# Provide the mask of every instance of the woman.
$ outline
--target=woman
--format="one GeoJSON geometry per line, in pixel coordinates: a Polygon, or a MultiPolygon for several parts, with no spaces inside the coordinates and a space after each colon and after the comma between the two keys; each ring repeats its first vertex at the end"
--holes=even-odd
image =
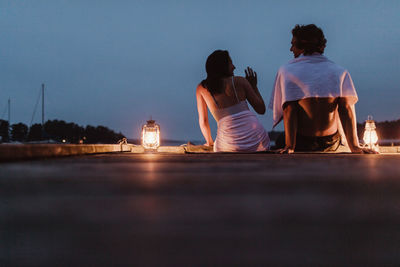
{"type": "Polygon", "coordinates": [[[265,114],[265,105],[257,87],[257,74],[249,67],[245,70],[246,78],[232,75],[235,68],[229,55],[228,51],[216,50],[207,58],[206,66],[207,78],[198,85],[196,92],[197,105],[199,117],[199,124],[203,135],[206,141],[205,145],[212,146],[215,152],[249,152],[264,151],[269,149],[269,139],[268,135],[254,113],[249,110],[246,99],[258,114],[265,114]],[[217,135],[214,143],[212,138],[209,124],[207,106],[212,114],[218,125],[217,135]]]}

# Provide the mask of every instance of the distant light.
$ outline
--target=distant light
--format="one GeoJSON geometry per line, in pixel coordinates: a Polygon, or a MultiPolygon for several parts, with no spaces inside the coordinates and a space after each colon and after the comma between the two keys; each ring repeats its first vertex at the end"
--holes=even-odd
{"type": "Polygon", "coordinates": [[[160,125],[156,124],[154,120],[149,120],[148,119],[147,124],[143,125],[142,130],[142,145],[144,148],[149,150],[153,150],[157,149],[160,145],[160,125]]]}
{"type": "Polygon", "coordinates": [[[63,138],[62,143],[66,143],[66,140],[64,139],[63,138]]]}

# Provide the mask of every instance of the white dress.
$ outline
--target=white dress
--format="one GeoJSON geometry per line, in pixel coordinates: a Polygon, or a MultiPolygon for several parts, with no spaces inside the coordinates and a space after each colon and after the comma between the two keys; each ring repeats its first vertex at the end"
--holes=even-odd
{"type": "MultiPolygon", "coordinates": [[[[239,101],[234,84],[233,77],[232,78],[232,82],[235,95],[238,103],[229,107],[215,110],[213,114],[218,126],[217,135],[214,144],[214,152],[251,152],[264,151],[269,149],[269,144],[270,140],[267,133],[259,121],[254,113],[250,111],[246,101],[239,101]]],[[[218,104],[213,95],[216,106],[218,107],[218,104]]]]}

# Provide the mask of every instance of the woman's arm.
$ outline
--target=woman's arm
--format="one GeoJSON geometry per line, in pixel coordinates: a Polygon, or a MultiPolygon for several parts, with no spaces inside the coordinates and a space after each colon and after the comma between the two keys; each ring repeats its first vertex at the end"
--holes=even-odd
{"type": "Polygon", "coordinates": [[[246,77],[243,81],[247,99],[251,105],[258,114],[264,114],[266,109],[265,104],[257,86],[257,73],[253,71],[249,66],[245,71],[246,77]]]}
{"type": "Polygon", "coordinates": [[[211,132],[208,119],[208,112],[206,103],[201,93],[201,91],[205,89],[200,85],[199,85],[196,90],[197,109],[198,111],[199,121],[199,125],[202,133],[206,141],[205,145],[210,146],[214,145],[213,144],[213,140],[211,134],[211,132]]]}

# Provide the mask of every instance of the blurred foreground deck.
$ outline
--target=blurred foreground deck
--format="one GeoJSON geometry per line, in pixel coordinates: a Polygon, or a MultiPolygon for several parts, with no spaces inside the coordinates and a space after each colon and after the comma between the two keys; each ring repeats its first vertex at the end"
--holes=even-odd
{"type": "Polygon", "coordinates": [[[144,154],[118,153],[103,155],[81,156],[65,158],[7,163],[0,163],[0,266],[299,266],[400,266],[400,155],[339,155],[307,154],[288,155],[254,154],[239,155],[231,154],[144,154]]]}

